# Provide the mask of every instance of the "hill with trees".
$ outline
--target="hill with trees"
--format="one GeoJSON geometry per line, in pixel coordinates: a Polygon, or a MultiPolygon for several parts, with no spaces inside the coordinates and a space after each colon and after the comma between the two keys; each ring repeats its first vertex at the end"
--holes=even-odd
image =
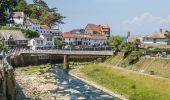
{"type": "Polygon", "coordinates": [[[65,17],[61,14],[58,12],[57,8],[50,8],[44,0],[33,0],[33,4],[28,4],[26,0],[9,0],[3,1],[5,0],[1,1],[0,2],[0,18],[1,24],[6,23],[8,23],[8,21],[10,17],[10,13],[13,12],[23,12],[25,13],[27,17],[32,18],[38,19],[40,22],[40,24],[46,24],[51,27],[57,24],[62,24],[64,23],[63,20],[65,17]]]}

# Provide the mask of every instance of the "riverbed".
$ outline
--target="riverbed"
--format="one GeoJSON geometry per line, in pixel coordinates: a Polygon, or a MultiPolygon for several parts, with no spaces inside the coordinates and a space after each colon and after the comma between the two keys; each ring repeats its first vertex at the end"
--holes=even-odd
{"type": "Polygon", "coordinates": [[[45,73],[45,75],[40,75],[36,73],[29,75],[20,72],[16,74],[16,78],[18,86],[17,89],[17,100],[59,100],[116,100],[116,98],[115,98],[109,94],[104,92],[101,90],[89,85],[78,79],[67,74],[62,68],[56,67],[55,68],[52,72],[45,73]]]}

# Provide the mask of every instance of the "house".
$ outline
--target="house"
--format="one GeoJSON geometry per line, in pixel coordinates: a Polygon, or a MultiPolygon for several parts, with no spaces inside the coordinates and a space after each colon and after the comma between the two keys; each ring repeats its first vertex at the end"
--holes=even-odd
{"type": "Polygon", "coordinates": [[[26,22],[26,28],[39,32],[40,28],[40,25],[38,20],[36,19],[30,19],[28,18],[26,22]]]}
{"type": "Polygon", "coordinates": [[[10,15],[10,19],[11,25],[17,25],[15,24],[20,25],[24,25],[25,21],[25,16],[24,12],[12,12],[10,15]]]}
{"type": "Polygon", "coordinates": [[[75,38],[74,38],[72,33],[71,32],[67,32],[62,34],[63,40],[65,42],[69,44],[70,45],[76,45],[74,44],[75,42],[75,38]]]}
{"type": "Polygon", "coordinates": [[[23,48],[27,47],[28,43],[28,39],[26,39],[24,35],[21,31],[17,30],[0,30],[0,36],[1,40],[4,39],[4,42],[7,47],[11,49],[13,49],[17,47],[23,48]]]}
{"type": "Polygon", "coordinates": [[[42,49],[50,49],[55,47],[54,40],[53,36],[51,34],[47,34],[43,35],[41,34],[38,38],[34,38],[29,41],[29,46],[31,50],[42,49]]]}
{"type": "Polygon", "coordinates": [[[50,29],[48,25],[40,25],[40,28],[39,33],[44,34],[50,34],[50,29]]]}
{"type": "Polygon", "coordinates": [[[88,47],[86,46],[90,47],[95,46],[99,46],[106,45],[107,43],[107,37],[102,35],[96,35],[82,34],[84,33],[79,34],[75,34],[70,32],[65,32],[67,33],[63,33],[63,41],[69,44],[70,45],[79,46],[88,47]]]}
{"type": "Polygon", "coordinates": [[[102,45],[106,46],[107,44],[107,37],[103,36],[92,35],[91,38],[90,42],[90,46],[94,46],[94,47],[98,46],[102,46],[102,45]]]}
{"type": "Polygon", "coordinates": [[[110,29],[109,25],[105,24],[107,25],[98,25],[92,24],[88,24],[85,29],[85,34],[96,35],[102,35],[107,37],[108,39],[110,36],[110,29]]]}
{"type": "Polygon", "coordinates": [[[143,37],[143,40],[145,44],[156,44],[154,43],[159,44],[167,44],[168,38],[166,38],[165,34],[167,33],[162,29],[160,29],[160,32],[158,32],[150,33],[150,34],[143,37]]]}
{"type": "Polygon", "coordinates": [[[145,48],[151,47],[158,48],[170,48],[169,44],[168,46],[167,44],[168,39],[169,40],[165,35],[166,33],[161,27],[160,32],[154,32],[147,35],[143,37],[143,42],[142,47],[145,48]]]}
{"type": "Polygon", "coordinates": [[[54,38],[61,39],[62,39],[62,32],[58,29],[50,29],[50,33],[52,34],[54,38]]]}
{"type": "Polygon", "coordinates": [[[137,36],[131,35],[131,32],[128,32],[127,38],[127,42],[135,42],[138,38],[142,44],[143,42],[143,37],[141,36],[137,36]]]}

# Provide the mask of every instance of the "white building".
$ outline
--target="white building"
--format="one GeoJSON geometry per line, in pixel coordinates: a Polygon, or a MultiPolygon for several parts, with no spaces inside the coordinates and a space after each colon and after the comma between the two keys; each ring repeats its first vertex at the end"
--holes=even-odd
{"type": "Polygon", "coordinates": [[[166,32],[162,30],[164,29],[160,29],[160,32],[155,32],[148,35],[144,37],[143,36],[143,40],[145,44],[167,44],[168,38],[167,39],[165,35],[166,33],[166,32]]]}
{"type": "Polygon", "coordinates": [[[69,45],[80,46],[88,47],[86,46],[90,47],[95,46],[100,46],[108,44],[107,43],[107,37],[106,36],[98,35],[94,35],[80,34],[73,34],[69,32],[65,33],[63,35],[63,41],[69,44],[69,45]]]}
{"type": "Polygon", "coordinates": [[[17,25],[15,24],[20,25],[24,25],[25,19],[25,17],[24,12],[15,12],[11,13],[10,17],[11,16],[10,20],[12,25],[17,25]]]}
{"type": "Polygon", "coordinates": [[[40,29],[40,25],[38,20],[36,19],[27,19],[26,24],[26,28],[39,32],[40,29]]]}
{"type": "Polygon", "coordinates": [[[43,49],[54,48],[55,47],[54,40],[53,36],[49,34],[50,35],[41,35],[37,38],[34,38],[29,41],[29,45],[27,46],[31,47],[29,48],[33,50],[38,49],[43,49]]]}
{"type": "Polygon", "coordinates": [[[50,34],[50,27],[49,29],[48,25],[41,25],[39,31],[41,34],[50,34]]]}

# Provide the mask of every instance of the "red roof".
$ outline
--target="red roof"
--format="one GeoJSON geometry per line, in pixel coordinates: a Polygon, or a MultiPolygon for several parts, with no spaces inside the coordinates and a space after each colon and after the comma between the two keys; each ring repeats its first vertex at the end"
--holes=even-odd
{"type": "Polygon", "coordinates": [[[102,25],[102,28],[106,29],[110,29],[110,27],[107,23],[106,25],[102,25]]]}
{"type": "Polygon", "coordinates": [[[48,25],[41,25],[41,27],[40,25],[41,29],[49,29],[48,25]]]}
{"type": "Polygon", "coordinates": [[[63,36],[63,38],[72,38],[73,36],[74,35],[69,32],[64,33],[62,34],[63,36]]]}
{"type": "Polygon", "coordinates": [[[100,32],[101,28],[99,25],[92,24],[88,24],[89,28],[94,31],[99,32],[100,32]]]}

